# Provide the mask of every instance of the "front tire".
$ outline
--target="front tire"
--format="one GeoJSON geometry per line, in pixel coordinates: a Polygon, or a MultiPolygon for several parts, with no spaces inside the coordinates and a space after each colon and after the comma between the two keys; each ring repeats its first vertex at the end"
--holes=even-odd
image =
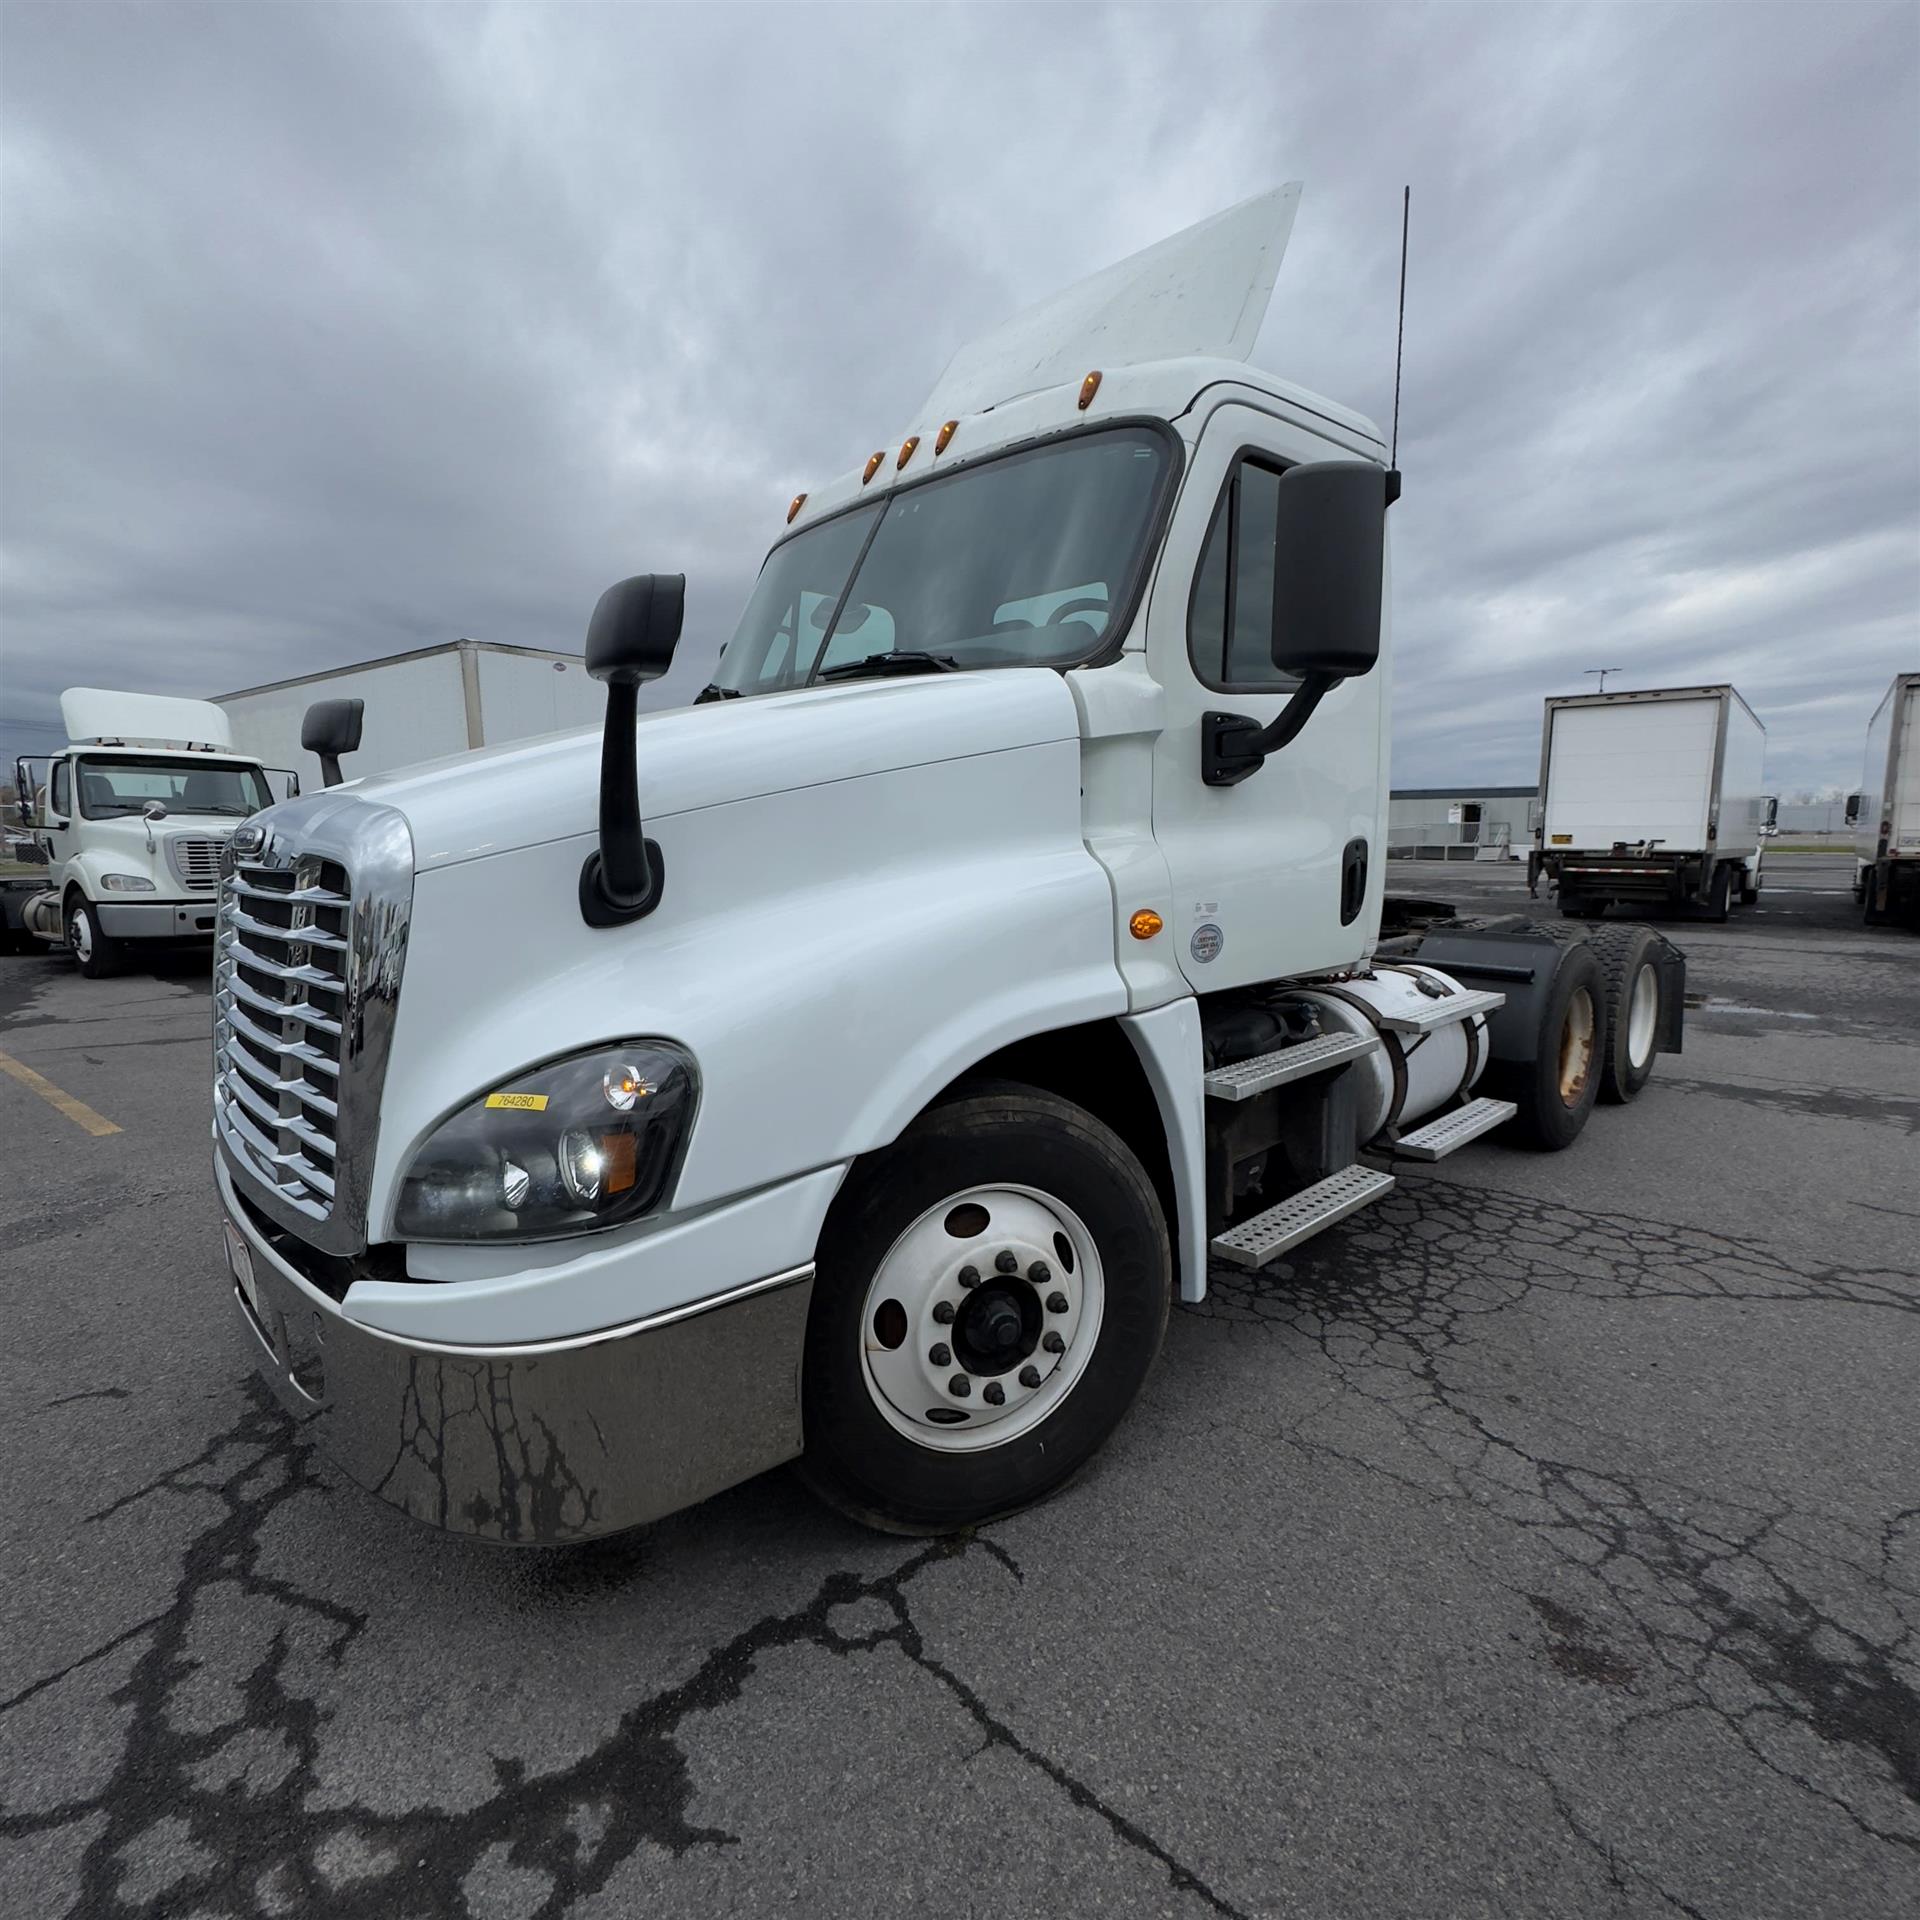
{"type": "Polygon", "coordinates": [[[70,897],[65,913],[67,945],[82,975],[88,978],[107,977],[119,971],[122,955],[121,944],[100,932],[96,910],[91,902],[77,894],[70,897]]]}
{"type": "Polygon", "coordinates": [[[887,1532],[937,1535],[991,1520],[1051,1495],[1081,1468],[1119,1423],[1156,1359],[1170,1312],[1172,1262],[1166,1221],[1152,1181],[1121,1139],[1091,1114],[1054,1095],[1012,1083],[982,1083],[923,1114],[896,1143],[860,1162],[837,1198],[822,1237],[804,1355],[802,1477],[823,1499],[853,1519],[887,1532]]]}
{"type": "Polygon", "coordinates": [[[1514,1102],[1518,1111],[1508,1125],[1509,1136],[1519,1144],[1543,1151],[1560,1151],[1577,1139],[1592,1111],[1599,1090],[1606,1034],[1603,973],[1590,939],[1566,945],[1545,1001],[1531,1059],[1490,1065],[1485,1078],[1488,1091],[1514,1102]]]}
{"type": "Polygon", "coordinates": [[[1728,922],[1733,891],[1733,868],[1723,863],[1715,868],[1710,886],[1708,917],[1713,922],[1723,924],[1728,922]]]}

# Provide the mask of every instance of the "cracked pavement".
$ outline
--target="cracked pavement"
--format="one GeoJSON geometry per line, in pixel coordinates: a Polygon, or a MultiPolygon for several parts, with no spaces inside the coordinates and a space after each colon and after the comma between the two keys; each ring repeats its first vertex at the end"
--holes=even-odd
{"type": "MultiPolygon", "coordinates": [[[[207,1157],[205,968],[181,959],[96,984],[46,956],[0,960],[0,1045],[121,1125],[89,1138],[11,1081],[0,1082],[6,1581],[0,1588],[0,1879],[13,1911],[90,1916],[383,1915],[488,1919],[811,1908],[838,1913],[1903,1916],[1920,1908],[1920,1212],[1913,1144],[1920,1117],[1920,939],[1855,928],[1846,898],[1782,891],[1726,927],[1684,927],[1695,996],[1686,1052],[1561,1157],[1475,1144],[1259,1277],[1216,1269],[1208,1302],[1176,1313],[1159,1371],[1107,1452],[1056,1502],[951,1543],[889,1541],[846,1526],[778,1473],[637,1534],[566,1552],[515,1551],[439,1537],[346,1486],[255,1385],[229,1321],[207,1157]]],[[[1427,889],[1505,900],[1511,875],[1420,870],[1427,889]]]]}

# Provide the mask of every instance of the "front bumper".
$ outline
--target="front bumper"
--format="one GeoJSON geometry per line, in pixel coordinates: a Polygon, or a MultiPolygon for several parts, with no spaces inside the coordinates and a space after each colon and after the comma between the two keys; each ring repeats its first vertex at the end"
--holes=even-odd
{"type": "Polygon", "coordinates": [[[101,933],[116,940],[153,940],[212,939],[218,905],[215,897],[185,901],[95,901],[94,906],[101,933]]]}
{"type": "Polygon", "coordinates": [[[655,1520],[796,1456],[801,1452],[800,1363],[813,1277],[811,1265],[779,1273],[625,1326],[558,1341],[512,1346],[456,1347],[408,1339],[368,1328],[307,1282],[275,1252],[236,1201],[229,1173],[216,1152],[215,1171],[226,1222],[245,1245],[252,1286],[231,1275],[235,1319],[250,1357],[279,1402],[350,1479],[402,1511],[450,1531],[519,1544],[574,1543],[655,1520]]]}

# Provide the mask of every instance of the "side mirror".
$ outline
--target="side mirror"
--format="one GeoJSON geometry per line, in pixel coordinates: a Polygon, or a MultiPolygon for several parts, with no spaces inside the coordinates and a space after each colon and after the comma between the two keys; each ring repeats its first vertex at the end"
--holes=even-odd
{"type": "Polygon", "coordinates": [[[303,750],[316,754],[320,759],[324,787],[342,783],[339,756],[359,750],[362,736],[364,701],[356,698],[316,702],[307,709],[302,721],[301,744],[303,750]]]}
{"type": "Polygon", "coordinates": [[[1386,509],[1398,495],[1400,474],[1365,461],[1312,462],[1288,469],[1276,486],[1274,568],[1270,654],[1276,670],[1300,676],[1300,685],[1279,715],[1266,728],[1247,716],[1209,711],[1202,721],[1202,779],[1208,785],[1230,785],[1246,778],[1299,733],[1326,694],[1344,679],[1364,676],[1376,666],[1380,652],[1386,509]]]}
{"type": "Polygon", "coordinates": [[[1848,825],[1856,825],[1861,815],[1863,795],[1857,792],[1848,796],[1845,807],[1844,822],[1848,825]]]}
{"type": "Polygon", "coordinates": [[[1779,801],[1777,796],[1763,796],[1763,826],[1770,830],[1777,828],[1779,801]]]}
{"type": "Polygon", "coordinates": [[[681,575],[640,575],[620,582],[603,593],[589,622],[585,652],[587,671],[608,686],[600,776],[599,849],[585,860],[580,879],[580,908],[586,924],[596,927],[616,926],[645,916],[658,904],[664,886],[664,862],[659,846],[645,837],[638,796],[635,728],[639,685],[662,676],[670,667],[684,621],[685,578],[681,575]]]}
{"type": "Polygon", "coordinates": [[[22,826],[27,829],[39,825],[28,766],[25,758],[17,758],[14,769],[14,785],[22,826]]]}

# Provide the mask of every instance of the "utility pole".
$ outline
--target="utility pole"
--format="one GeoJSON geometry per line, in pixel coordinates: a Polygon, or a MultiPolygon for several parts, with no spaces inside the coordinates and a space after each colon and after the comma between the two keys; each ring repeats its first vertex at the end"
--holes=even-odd
{"type": "Polygon", "coordinates": [[[1605,690],[1605,682],[1608,675],[1618,673],[1625,670],[1618,667],[1605,668],[1584,670],[1585,676],[1590,677],[1597,676],[1599,681],[1598,691],[1603,694],[1605,690]]]}

